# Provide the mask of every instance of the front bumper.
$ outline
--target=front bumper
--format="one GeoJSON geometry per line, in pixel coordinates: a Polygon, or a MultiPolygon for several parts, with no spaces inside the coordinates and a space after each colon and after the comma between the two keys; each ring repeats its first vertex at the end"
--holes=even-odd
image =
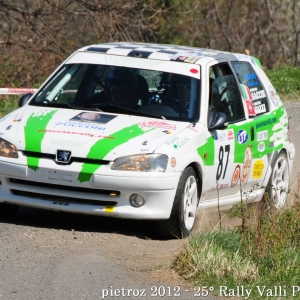
{"type": "Polygon", "coordinates": [[[23,206],[28,206],[45,209],[77,213],[135,219],[165,219],[169,218],[171,212],[178,183],[181,172],[176,172],[169,173],[159,172],[155,173],[141,172],[117,171],[111,170],[110,165],[101,165],[87,182],[79,182],[78,175],[82,169],[82,164],[78,163],[74,163],[71,165],[59,165],[50,160],[45,160],[41,159],[38,170],[33,170],[24,165],[18,165],[11,160],[8,162],[0,161],[0,179],[1,183],[0,198],[0,202],[12,203],[23,206]],[[145,199],[145,203],[142,207],[136,208],[131,205],[129,200],[132,193],[140,193],[145,199]]]}

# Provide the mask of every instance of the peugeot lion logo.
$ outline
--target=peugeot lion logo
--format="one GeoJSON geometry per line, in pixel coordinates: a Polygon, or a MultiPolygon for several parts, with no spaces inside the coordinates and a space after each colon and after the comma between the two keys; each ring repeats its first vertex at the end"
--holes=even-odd
{"type": "Polygon", "coordinates": [[[56,155],[56,161],[60,163],[69,163],[71,158],[71,151],[59,150],[57,150],[56,155]]]}

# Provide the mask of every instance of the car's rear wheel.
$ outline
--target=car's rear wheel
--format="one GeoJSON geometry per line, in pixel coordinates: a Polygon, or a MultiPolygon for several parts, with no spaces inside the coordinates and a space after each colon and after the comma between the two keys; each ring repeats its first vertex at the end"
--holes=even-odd
{"type": "Polygon", "coordinates": [[[169,220],[161,220],[159,223],[160,231],[165,237],[182,238],[189,236],[193,228],[195,221],[197,209],[198,199],[198,195],[197,178],[194,171],[192,167],[188,167],[183,171],[179,181],[175,197],[171,214],[169,220]]]}
{"type": "Polygon", "coordinates": [[[277,209],[281,209],[285,207],[287,201],[290,181],[290,176],[288,160],[287,155],[285,151],[281,151],[278,156],[273,167],[272,173],[269,182],[267,189],[266,188],[267,196],[273,206],[277,209]]]}
{"type": "Polygon", "coordinates": [[[5,203],[0,203],[0,216],[3,217],[11,217],[16,215],[19,209],[19,206],[17,205],[5,203]]]}

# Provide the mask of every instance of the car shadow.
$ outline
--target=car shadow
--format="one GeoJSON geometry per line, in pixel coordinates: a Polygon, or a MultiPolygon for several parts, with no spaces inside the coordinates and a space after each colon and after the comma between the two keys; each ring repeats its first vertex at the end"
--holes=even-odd
{"type": "Polygon", "coordinates": [[[12,217],[0,216],[0,223],[9,223],[18,225],[61,230],[74,230],[80,232],[91,232],[114,233],[123,235],[132,236],[142,239],[165,240],[159,233],[158,226],[156,221],[152,221],[124,219],[91,215],[78,214],[39,209],[28,207],[20,207],[16,215],[12,217]]]}

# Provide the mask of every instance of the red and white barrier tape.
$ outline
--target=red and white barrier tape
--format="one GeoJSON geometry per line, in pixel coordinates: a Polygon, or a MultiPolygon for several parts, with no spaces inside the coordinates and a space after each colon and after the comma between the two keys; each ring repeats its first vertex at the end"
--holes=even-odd
{"type": "Polygon", "coordinates": [[[29,93],[34,93],[38,90],[37,89],[27,88],[0,88],[0,94],[9,95],[21,95],[29,93]]]}

